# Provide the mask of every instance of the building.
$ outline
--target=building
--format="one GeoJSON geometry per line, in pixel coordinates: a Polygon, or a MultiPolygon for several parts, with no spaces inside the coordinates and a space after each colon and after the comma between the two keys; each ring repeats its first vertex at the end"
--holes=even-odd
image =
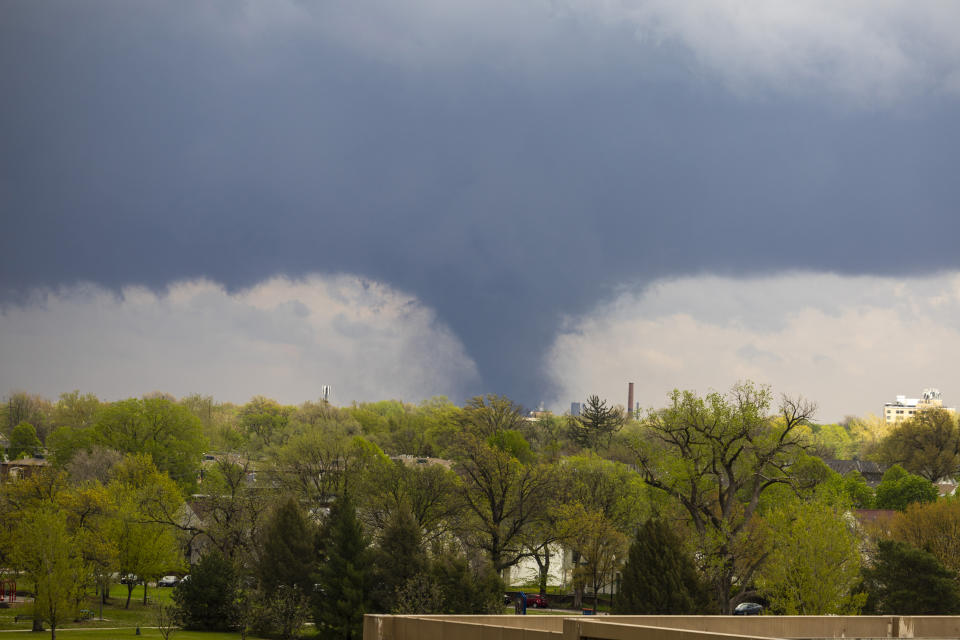
{"type": "Polygon", "coordinates": [[[884,403],[883,414],[884,419],[887,424],[893,424],[913,417],[920,411],[933,408],[942,408],[952,413],[956,412],[955,408],[943,406],[940,390],[933,388],[924,389],[922,398],[908,398],[902,395],[896,396],[896,401],[884,403]]]}

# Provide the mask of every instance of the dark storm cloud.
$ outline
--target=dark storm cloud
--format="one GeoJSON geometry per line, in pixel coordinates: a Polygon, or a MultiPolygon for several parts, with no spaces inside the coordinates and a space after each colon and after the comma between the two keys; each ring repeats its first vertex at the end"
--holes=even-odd
{"type": "MultiPolygon", "coordinates": [[[[237,289],[276,274],[351,273],[378,279],[417,296],[457,333],[480,368],[485,386],[463,392],[500,391],[532,404],[544,394],[539,362],[564,314],[580,313],[624,283],[641,284],[659,276],[699,272],[753,273],[798,267],[852,273],[918,272],[957,266],[960,140],[956,99],[935,82],[920,87],[896,54],[875,56],[890,68],[891,81],[857,55],[842,60],[851,78],[869,79],[846,94],[843,73],[821,81],[791,69],[767,71],[700,38],[685,18],[658,41],[637,37],[636,16],[589,18],[574,10],[531,12],[490,2],[488,12],[506,11],[501,24],[478,3],[463,3],[467,27],[447,10],[431,25],[430,3],[330,2],[311,12],[294,3],[181,5],[115,2],[7,2],[0,6],[0,216],[0,283],[8,300],[35,287],[89,280],[115,287],[136,282],[159,288],[176,279],[205,276],[237,289]]],[[[948,80],[956,70],[939,62],[931,67],[948,80]]]]}

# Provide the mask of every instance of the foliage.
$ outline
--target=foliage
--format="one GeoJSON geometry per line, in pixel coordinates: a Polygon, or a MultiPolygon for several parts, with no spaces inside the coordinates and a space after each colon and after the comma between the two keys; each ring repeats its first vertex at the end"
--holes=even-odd
{"type": "Polygon", "coordinates": [[[412,515],[407,510],[401,509],[395,512],[390,522],[384,530],[378,548],[373,551],[373,583],[371,589],[372,606],[375,611],[389,612],[395,608],[397,592],[410,580],[426,571],[428,563],[426,554],[423,549],[420,529],[412,515]]]}
{"type": "Polygon", "coordinates": [[[363,616],[368,608],[369,601],[366,581],[369,569],[369,556],[366,539],[356,517],[354,504],[348,496],[341,496],[333,505],[324,523],[319,540],[321,560],[316,577],[318,597],[314,599],[314,619],[317,630],[322,638],[360,638],[363,616]]]}
{"type": "Polygon", "coordinates": [[[162,396],[142,399],[128,399],[111,404],[99,414],[93,427],[96,439],[95,443],[125,453],[147,453],[159,469],[166,472],[183,488],[193,487],[196,480],[201,455],[206,445],[200,422],[189,410],[162,396]]]}
{"type": "Polygon", "coordinates": [[[309,617],[310,613],[309,599],[301,587],[297,585],[280,584],[269,597],[266,606],[272,630],[276,632],[282,640],[286,640],[297,634],[309,617]]]}
{"type": "Polygon", "coordinates": [[[942,408],[930,408],[916,413],[913,417],[896,425],[880,443],[876,455],[882,461],[891,465],[898,464],[911,473],[921,476],[931,482],[954,476],[960,468],[960,429],[953,414],[942,408]]]}
{"type": "Polygon", "coordinates": [[[464,428],[480,438],[487,438],[499,432],[508,430],[521,431],[525,422],[523,408],[506,397],[488,393],[486,396],[476,396],[469,401],[462,411],[461,418],[464,428]]]}
{"type": "Polygon", "coordinates": [[[678,537],[664,521],[657,519],[650,519],[639,528],[629,550],[628,556],[622,571],[621,587],[616,599],[616,614],[652,614],[665,615],[710,613],[711,601],[709,590],[699,576],[692,559],[687,553],[678,537]]]}
{"type": "Polygon", "coordinates": [[[587,509],[580,503],[571,503],[561,508],[562,520],[561,536],[564,542],[574,551],[577,561],[574,573],[574,581],[582,592],[583,586],[589,585],[594,595],[594,607],[601,589],[611,583],[626,548],[626,537],[601,512],[587,509]]]}
{"type": "Polygon", "coordinates": [[[189,579],[180,582],[174,590],[173,598],[177,604],[184,627],[188,629],[208,631],[217,630],[228,630],[232,625],[234,618],[233,608],[236,602],[238,583],[235,568],[219,551],[214,550],[206,555],[192,568],[189,579]]]}
{"type": "Polygon", "coordinates": [[[441,603],[436,612],[446,614],[489,614],[502,612],[503,583],[498,574],[488,562],[479,563],[477,567],[471,567],[465,557],[449,549],[436,555],[430,569],[431,581],[441,595],[441,603]]]}
{"type": "Polygon", "coordinates": [[[623,409],[619,407],[607,407],[605,400],[601,400],[598,395],[591,395],[583,406],[580,416],[570,416],[568,421],[571,439],[582,447],[595,449],[602,444],[609,445],[612,436],[620,430],[626,421],[623,409]]]}
{"type": "Polygon", "coordinates": [[[960,502],[956,499],[946,499],[928,503],[916,502],[908,505],[904,512],[897,515],[890,524],[890,533],[892,538],[933,554],[941,563],[955,574],[960,577],[960,502]]]}
{"type": "Polygon", "coordinates": [[[861,559],[857,538],[849,521],[844,517],[845,507],[834,507],[821,501],[797,502],[778,508],[767,517],[771,541],[769,555],[758,576],[758,583],[767,597],[774,612],[785,615],[856,615],[863,605],[866,596],[854,592],[860,580],[861,559]]]}
{"type": "Polygon", "coordinates": [[[802,438],[797,429],[812,416],[814,405],[806,401],[783,398],[776,418],[768,415],[772,399],[769,389],[748,382],[738,384],[726,395],[714,392],[702,398],[689,391],[671,393],[669,407],[650,414],[636,435],[628,441],[644,482],[678,501],[686,511],[702,545],[700,552],[714,585],[717,608],[724,613],[730,613],[734,604],[733,591],[735,584],[750,585],[764,557],[749,545],[749,525],[763,493],[776,484],[799,485],[790,468],[803,455],[802,438]]]}
{"type": "Polygon", "coordinates": [[[507,452],[490,446],[470,434],[464,434],[461,443],[461,455],[456,468],[462,480],[459,493],[468,515],[461,524],[463,537],[476,547],[484,551],[497,571],[516,564],[524,554],[524,537],[537,520],[543,516],[552,499],[556,476],[550,467],[539,464],[524,464],[507,452]]]}
{"type": "Polygon", "coordinates": [[[955,574],[941,564],[933,555],[902,542],[880,539],[872,567],[863,570],[865,588],[868,594],[867,611],[883,615],[951,615],[960,613],[960,588],[957,584],[955,574]]]}
{"type": "Polygon", "coordinates": [[[393,597],[394,605],[389,613],[404,615],[441,613],[444,595],[440,586],[429,573],[419,573],[412,576],[397,589],[393,597]]]}
{"type": "Polygon", "coordinates": [[[894,465],[885,473],[881,482],[876,489],[875,507],[879,509],[891,509],[902,511],[906,509],[909,504],[917,502],[934,502],[938,496],[938,490],[930,481],[920,476],[908,473],[898,465],[894,465]]]}
{"type": "Polygon", "coordinates": [[[13,430],[9,439],[10,445],[8,451],[8,455],[11,460],[32,457],[40,452],[42,445],[41,441],[37,436],[35,427],[31,424],[26,422],[20,422],[13,430]]]}
{"type": "Polygon", "coordinates": [[[56,628],[74,615],[84,580],[85,569],[76,540],[67,527],[66,515],[51,502],[44,502],[25,514],[17,529],[12,556],[15,566],[22,570],[34,584],[34,620],[47,620],[51,630],[51,640],[55,640],[56,628]]]}
{"type": "Polygon", "coordinates": [[[280,586],[297,587],[301,594],[311,593],[313,582],[312,577],[315,533],[301,511],[297,503],[291,496],[279,504],[264,528],[260,545],[259,576],[264,590],[269,594],[277,590],[280,586]]]}

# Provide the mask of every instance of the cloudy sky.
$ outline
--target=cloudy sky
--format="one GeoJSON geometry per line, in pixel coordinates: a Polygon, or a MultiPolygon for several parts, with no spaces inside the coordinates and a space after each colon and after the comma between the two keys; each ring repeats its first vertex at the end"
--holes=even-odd
{"type": "Polygon", "coordinates": [[[878,410],[885,400],[936,385],[949,403],[960,404],[960,376],[951,373],[960,351],[960,179],[960,3],[927,1],[651,0],[295,0],[167,2],[6,0],[0,14],[0,394],[20,388],[50,396],[75,388],[113,399],[160,389],[242,402],[255,393],[301,403],[331,384],[336,401],[505,393],[525,404],[562,407],[593,392],[623,403],[627,380],[635,381],[642,406],[658,406],[670,388],[723,389],[744,377],[817,400],[823,421],[878,410]]]}

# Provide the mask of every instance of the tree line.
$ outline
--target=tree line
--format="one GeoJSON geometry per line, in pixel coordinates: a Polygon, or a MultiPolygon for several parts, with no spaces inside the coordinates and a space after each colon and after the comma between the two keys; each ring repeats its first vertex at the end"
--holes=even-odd
{"type": "Polygon", "coordinates": [[[880,613],[954,613],[960,552],[948,531],[960,518],[960,503],[940,497],[931,481],[954,475],[958,467],[958,428],[954,416],[935,409],[890,429],[871,420],[849,419],[839,425],[817,425],[811,401],[775,396],[767,387],[746,382],[725,393],[673,392],[665,405],[635,420],[593,395],[580,416],[530,415],[506,397],[487,395],[457,406],[440,397],[415,405],[392,401],[336,407],[322,401],[289,407],[259,396],[239,407],[197,395],[178,399],[160,393],[106,404],[90,394],[66,393],[54,403],[25,393],[11,394],[0,415],[11,458],[46,452],[49,468],[0,487],[0,566],[29,575],[35,585],[37,618],[47,619],[53,633],[90,592],[104,593],[116,575],[134,574],[146,583],[170,572],[191,575],[175,592],[184,625],[196,628],[230,628],[289,637],[309,618],[323,637],[357,637],[363,612],[442,613],[503,612],[503,572],[527,560],[537,568],[528,585],[544,593],[560,552],[566,555],[574,607],[615,591],[612,606],[623,613],[728,613],[745,600],[764,602],[770,612],[803,614],[880,613]],[[868,457],[891,465],[875,490],[856,471],[841,477],[821,461],[839,455],[868,457]],[[856,509],[895,509],[896,515],[879,523],[855,518],[856,509]],[[906,561],[927,563],[928,571],[897,575],[906,561]]]}

